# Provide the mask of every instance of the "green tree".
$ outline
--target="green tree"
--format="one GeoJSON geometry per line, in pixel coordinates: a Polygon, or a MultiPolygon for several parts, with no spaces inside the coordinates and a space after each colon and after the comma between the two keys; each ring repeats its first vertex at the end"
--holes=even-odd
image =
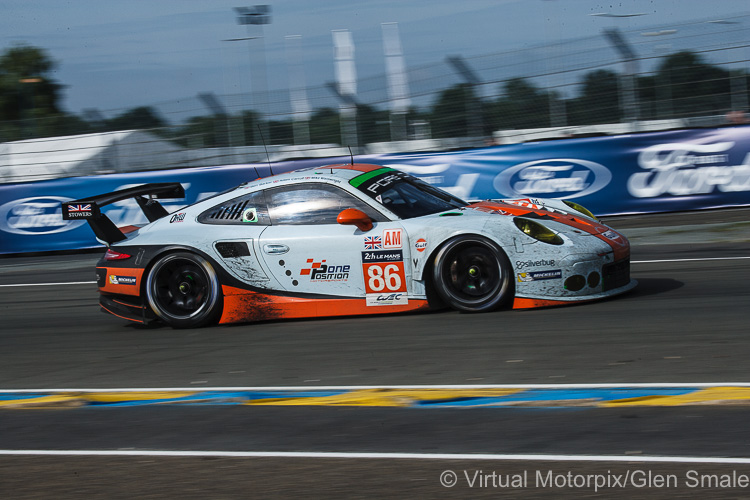
{"type": "Polygon", "coordinates": [[[46,119],[57,117],[61,114],[59,103],[62,86],[54,81],[50,75],[57,65],[42,49],[26,45],[18,45],[4,51],[0,57],[0,122],[17,122],[13,124],[4,123],[3,130],[8,140],[39,135],[46,119]]]}
{"type": "Polygon", "coordinates": [[[469,114],[472,108],[471,103],[476,97],[472,86],[465,84],[458,84],[441,92],[432,106],[432,110],[430,116],[430,121],[433,137],[439,138],[464,137],[468,135],[469,123],[469,114]]]}
{"type": "Polygon", "coordinates": [[[506,129],[521,129],[546,127],[550,126],[549,113],[549,94],[540,90],[531,83],[522,78],[514,78],[505,82],[501,89],[502,97],[498,98],[490,107],[491,113],[490,119],[493,130],[506,129]]]}
{"type": "Polygon", "coordinates": [[[597,70],[586,74],[580,85],[580,96],[567,102],[568,120],[571,125],[581,125],[611,123],[617,123],[621,121],[622,114],[619,96],[618,74],[609,70],[597,70]]]}
{"type": "Polygon", "coordinates": [[[730,73],[722,68],[704,62],[702,56],[689,51],[683,51],[666,56],[653,76],[639,79],[639,96],[645,117],[662,118],[692,116],[708,114],[722,114],[731,109],[731,96],[730,73]]]}
{"type": "Polygon", "coordinates": [[[380,110],[368,105],[359,105],[357,108],[357,119],[359,127],[359,140],[361,144],[377,142],[384,142],[390,140],[390,118],[388,110],[380,110]]]}
{"type": "Polygon", "coordinates": [[[314,144],[341,143],[341,130],[340,126],[339,115],[333,108],[321,108],[315,111],[312,116],[309,122],[311,142],[314,144]]]}
{"type": "Polygon", "coordinates": [[[294,144],[294,135],[293,122],[290,120],[271,120],[268,122],[269,132],[271,136],[270,141],[271,144],[294,144]]]}
{"type": "Polygon", "coordinates": [[[120,130],[149,129],[160,128],[166,126],[166,122],[160,117],[157,111],[150,107],[144,106],[140,106],[129,110],[112,119],[106,120],[106,128],[111,131],[120,130]]]}

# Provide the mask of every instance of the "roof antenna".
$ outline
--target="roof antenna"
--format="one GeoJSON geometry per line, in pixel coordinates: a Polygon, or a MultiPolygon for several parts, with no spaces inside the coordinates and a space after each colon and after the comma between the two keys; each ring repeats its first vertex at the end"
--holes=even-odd
{"type": "Polygon", "coordinates": [[[350,153],[350,157],[351,165],[354,165],[354,161],[352,151],[350,146],[348,144],[347,146],[348,148],[350,153]]]}
{"type": "Polygon", "coordinates": [[[257,124],[261,139],[267,156],[267,160],[269,168],[271,175],[275,175],[273,173],[270,159],[263,134],[260,124],[257,124]]]}

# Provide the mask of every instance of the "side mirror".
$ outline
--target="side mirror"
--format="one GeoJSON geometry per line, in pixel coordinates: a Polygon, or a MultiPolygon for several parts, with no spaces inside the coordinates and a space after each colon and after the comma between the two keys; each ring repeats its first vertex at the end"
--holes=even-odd
{"type": "Polygon", "coordinates": [[[363,232],[369,231],[373,226],[372,220],[363,212],[357,209],[349,208],[340,212],[337,218],[337,223],[345,225],[354,225],[363,232]]]}

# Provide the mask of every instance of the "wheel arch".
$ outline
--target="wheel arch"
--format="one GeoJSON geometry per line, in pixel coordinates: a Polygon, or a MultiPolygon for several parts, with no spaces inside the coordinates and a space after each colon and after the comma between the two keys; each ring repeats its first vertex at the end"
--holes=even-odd
{"type": "MultiPolygon", "coordinates": [[[[490,235],[480,234],[476,232],[466,231],[467,232],[456,233],[445,239],[430,252],[422,271],[422,277],[425,281],[426,293],[430,304],[434,304],[439,307],[450,307],[450,304],[439,294],[435,280],[435,267],[438,263],[437,261],[443,250],[457,240],[464,239],[473,238],[490,247],[497,251],[501,259],[503,259],[507,265],[508,277],[508,287],[506,291],[507,298],[502,301],[499,308],[507,308],[508,304],[512,304],[516,292],[515,273],[513,265],[509,255],[500,241],[490,235]]],[[[471,244],[467,240],[466,245],[471,244]]]]}
{"type": "MultiPolygon", "coordinates": [[[[158,318],[159,315],[151,306],[149,301],[148,288],[149,277],[155,265],[165,257],[169,255],[184,252],[193,254],[205,260],[211,267],[218,281],[218,311],[212,314],[215,318],[219,318],[223,312],[224,308],[222,285],[225,280],[226,273],[224,269],[215,258],[203,251],[191,246],[175,244],[163,247],[149,256],[148,261],[144,267],[143,279],[141,280],[140,291],[144,305],[150,309],[158,318]]],[[[215,319],[209,321],[209,323],[214,323],[215,319]]]]}

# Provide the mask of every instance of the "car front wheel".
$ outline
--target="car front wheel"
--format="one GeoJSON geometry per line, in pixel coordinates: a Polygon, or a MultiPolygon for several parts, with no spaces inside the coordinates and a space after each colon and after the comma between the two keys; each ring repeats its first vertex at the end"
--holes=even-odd
{"type": "Polygon", "coordinates": [[[506,255],[496,244],[482,237],[473,235],[463,235],[449,240],[436,254],[433,269],[433,282],[437,292],[444,302],[452,308],[464,312],[483,312],[495,310],[503,305],[512,298],[513,291],[512,270],[506,255]]]}
{"type": "Polygon", "coordinates": [[[148,304],[158,317],[174,328],[187,328],[203,326],[215,320],[222,308],[222,297],[219,279],[211,263],[198,255],[188,252],[179,252],[162,256],[155,263],[147,277],[146,290],[148,304]]]}

